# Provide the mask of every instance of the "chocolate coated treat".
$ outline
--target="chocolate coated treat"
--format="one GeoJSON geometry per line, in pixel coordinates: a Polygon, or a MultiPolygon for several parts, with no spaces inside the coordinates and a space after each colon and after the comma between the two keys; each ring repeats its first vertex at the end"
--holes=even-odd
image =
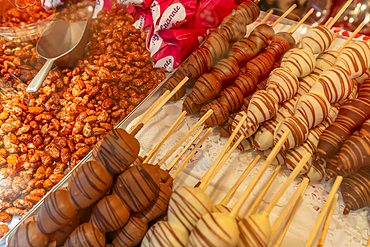
{"type": "Polygon", "coordinates": [[[70,234],[70,235],[66,242],[65,241],[64,247],[83,247],[87,246],[92,247],[104,247],[106,243],[106,240],[104,234],[102,233],[90,223],[85,223],[80,225],[70,234]]]}
{"type": "Polygon", "coordinates": [[[213,60],[216,61],[220,60],[227,52],[229,48],[229,43],[226,37],[222,35],[218,32],[216,31],[212,31],[203,45],[204,48],[208,49],[210,53],[213,60]]]}
{"type": "Polygon", "coordinates": [[[37,223],[39,229],[44,235],[50,234],[54,232],[70,222],[77,214],[77,211],[75,207],[72,203],[69,197],[68,192],[64,189],[59,189],[49,195],[41,206],[38,216],[37,223]]]}
{"type": "Polygon", "coordinates": [[[223,87],[225,87],[231,84],[237,77],[239,73],[239,67],[236,60],[232,58],[229,57],[221,60],[214,66],[211,72],[216,78],[218,78],[221,83],[222,83],[223,87]]]}
{"type": "Polygon", "coordinates": [[[212,67],[214,64],[211,54],[209,50],[203,47],[196,49],[190,56],[188,62],[188,70],[192,78],[197,78],[203,74],[208,72],[212,67]]]}
{"type": "Polygon", "coordinates": [[[138,155],[140,150],[140,145],[137,139],[132,135],[128,134],[125,130],[121,129],[116,129],[111,131],[102,139],[101,144],[95,146],[92,154],[94,159],[99,162],[107,169],[109,173],[114,174],[119,174],[125,170],[134,162],[138,155]]]}
{"type": "Polygon", "coordinates": [[[250,38],[243,38],[233,44],[230,51],[229,56],[230,57],[234,58],[237,62],[240,68],[244,66],[248,61],[258,55],[262,48],[257,46],[257,44],[249,39],[250,38]]]}
{"type": "Polygon", "coordinates": [[[128,207],[134,212],[139,212],[148,207],[159,194],[159,184],[160,180],[159,169],[160,169],[157,165],[145,164],[135,166],[131,167],[123,173],[118,177],[117,182],[114,188],[114,192],[121,200],[128,207]]]}
{"type": "MultiPolygon", "coordinates": [[[[164,85],[162,91],[162,93],[166,92],[167,90],[172,91],[182,80],[181,78],[177,77],[173,77],[167,81],[164,85]]],[[[171,101],[175,101],[181,98],[185,95],[186,89],[185,85],[184,85],[168,100],[171,101]]]]}
{"type": "Polygon", "coordinates": [[[229,116],[229,112],[226,106],[222,104],[218,103],[211,105],[210,108],[211,110],[212,108],[213,112],[209,118],[205,121],[205,125],[208,127],[214,127],[219,125],[223,123],[227,120],[229,116]]]}
{"type": "Polygon", "coordinates": [[[249,36],[249,38],[252,42],[256,43],[259,48],[260,51],[264,49],[267,45],[269,40],[275,35],[275,31],[274,30],[271,26],[265,24],[261,24],[254,28],[254,29],[249,36]]]}
{"type": "Polygon", "coordinates": [[[356,131],[350,138],[345,141],[339,153],[338,166],[340,169],[347,170],[351,169],[356,170],[362,167],[370,164],[370,137],[361,134],[356,131]]]}
{"type": "Polygon", "coordinates": [[[115,237],[112,242],[113,247],[129,247],[138,245],[140,243],[148,229],[148,225],[147,222],[142,219],[132,216],[124,227],[120,229],[115,232],[115,237]]]}
{"type": "Polygon", "coordinates": [[[262,77],[266,76],[270,73],[274,63],[274,58],[275,58],[272,53],[268,52],[263,52],[258,55],[258,56],[247,62],[246,67],[247,72],[249,71],[259,78],[262,77]]]}
{"type": "Polygon", "coordinates": [[[68,186],[71,200],[77,209],[82,209],[86,208],[90,206],[97,201],[103,196],[105,195],[111,186],[113,180],[112,175],[98,162],[94,161],[90,161],[83,164],[75,170],[71,177],[70,182],[68,186]]]}
{"type": "Polygon", "coordinates": [[[159,194],[158,196],[150,206],[139,213],[138,212],[137,217],[142,218],[146,221],[148,222],[153,220],[157,218],[161,215],[167,211],[168,205],[172,192],[172,190],[171,185],[173,180],[172,177],[169,181],[168,179],[166,183],[160,183],[159,186],[159,194]]]}
{"type": "Polygon", "coordinates": [[[183,104],[182,111],[186,111],[188,116],[189,115],[196,113],[197,113],[201,110],[202,106],[202,104],[195,104],[193,98],[191,94],[188,94],[185,98],[183,104]]]}
{"type": "Polygon", "coordinates": [[[80,223],[80,217],[78,216],[79,217],[74,217],[73,220],[66,225],[61,228],[50,235],[50,239],[55,240],[57,246],[62,246],[65,242],[69,236],[80,223]]]}
{"type": "Polygon", "coordinates": [[[266,51],[272,53],[275,59],[276,60],[280,60],[280,57],[287,51],[295,46],[295,41],[291,34],[286,32],[280,32],[276,34],[271,38],[271,42],[266,49],[266,51]]]}
{"type": "Polygon", "coordinates": [[[341,170],[337,169],[338,167],[338,163],[339,155],[335,155],[327,161],[325,171],[327,175],[325,180],[327,181],[333,178],[335,179],[338,176],[347,177],[357,172],[357,170],[351,169],[345,170],[341,170]]]}
{"type": "Polygon", "coordinates": [[[201,104],[213,99],[217,97],[222,89],[222,85],[220,81],[214,74],[210,73],[206,73],[201,76],[196,82],[193,88],[191,95],[193,99],[195,104],[201,104]]]}
{"type": "Polygon", "coordinates": [[[240,107],[243,103],[243,101],[244,97],[242,92],[239,87],[232,86],[227,88],[222,91],[220,99],[220,103],[226,106],[228,110],[229,111],[233,111],[240,107]]]}
{"type": "Polygon", "coordinates": [[[355,210],[363,208],[370,205],[370,167],[364,167],[354,174],[346,178],[344,178],[340,187],[342,193],[343,199],[346,205],[343,214],[348,214],[351,210],[355,210]]]}
{"type": "Polygon", "coordinates": [[[247,72],[246,74],[238,76],[235,81],[234,84],[240,89],[244,96],[245,96],[252,93],[256,90],[258,81],[258,77],[254,74],[250,72],[247,72]]]}
{"type": "Polygon", "coordinates": [[[173,179],[171,179],[171,175],[168,172],[168,171],[161,169],[159,169],[160,181],[162,183],[166,183],[170,178],[171,180],[169,184],[170,187],[172,187],[173,181],[173,179]]]}
{"type": "Polygon", "coordinates": [[[130,215],[129,209],[127,209],[124,203],[122,203],[120,199],[114,194],[110,195],[104,197],[97,203],[93,209],[91,216],[90,223],[95,227],[101,232],[103,233],[116,231],[125,225],[129,219],[130,215]]]}
{"type": "Polygon", "coordinates": [[[243,18],[245,26],[246,25],[248,25],[254,22],[258,17],[260,13],[260,9],[258,5],[258,4],[251,0],[246,0],[239,5],[236,11],[235,15],[241,15],[243,18]]]}
{"type": "Polygon", "coordinates": [[[321,136],[319,142],[316,154],[318,158],[327,159],[333,155],[338,151],[345,140],[348,139],[353,132],[362,125],[363,122],[370,117],[370,101],[365,98],[357,98],[359,99],[354,99],[349,102],[341,107],[338,116],[333,124],[326,129],[321,136]]]}
{"type": "Polygon", "coordinates": [[[222,25],[221,24],[220,34],[226,37],[230,43],[232,43],[244,37],[246,33],[246,26],[243,22],[243,17],[239,15],[233,15],[227,22],[222,25]]]}
{"type": "Polygon", "coordinates": [[[37,222],[35,221],[30,221],[25,224],[21,224],[17,230],[10,238],[8,242],[8,246],[11,247],[33,247],[35,246],[40,247],[47,247],[49,243],[48,237],[40,232],[37,226],[37,222]]]}

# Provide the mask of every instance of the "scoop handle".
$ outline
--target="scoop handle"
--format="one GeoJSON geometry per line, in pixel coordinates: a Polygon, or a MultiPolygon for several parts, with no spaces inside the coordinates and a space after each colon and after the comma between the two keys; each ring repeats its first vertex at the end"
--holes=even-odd
{"type": "Polygon", "coordinates": [[[26,89],[26,93],[34,93],[38,91],[49,72],[56,59],[52,58],[54,59],[47,59],[46,63],[43,66],[39,71],[35,77],[33,79],[26,89]]]}

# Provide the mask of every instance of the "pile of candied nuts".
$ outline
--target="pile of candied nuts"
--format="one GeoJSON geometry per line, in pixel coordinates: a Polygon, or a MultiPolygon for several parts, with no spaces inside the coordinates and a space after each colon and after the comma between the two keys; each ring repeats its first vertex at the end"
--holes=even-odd
{"type": "MultiPolygon", "coordinates": [[[[14,43],[0,40],[0,75],[3,81],[1,87],[6,89],[1,91],[2,97],[0,109],[0,221],[7,222],[11,220],[13,215],[23,216],[44,196],[46,192],[61,180],[93,147],[106,133],[112,129],[144,99],[161,82],[165,79],[164,69],[154,70],[145,43],[146,33],[134,28],[131,24],[134,20],[132,16],[121,10],[115,15],[103,10],[98,15],[97,19],[92,21],[89,44],[83,59],[79,60],[74,69],[54,69],[50,71],[39,91],[33,94],[25,94],[25,88],[45,62],[36,55],[35,41],[14,43]]],[[[0,235],[5,232],[0,226],[0,235]]]]}

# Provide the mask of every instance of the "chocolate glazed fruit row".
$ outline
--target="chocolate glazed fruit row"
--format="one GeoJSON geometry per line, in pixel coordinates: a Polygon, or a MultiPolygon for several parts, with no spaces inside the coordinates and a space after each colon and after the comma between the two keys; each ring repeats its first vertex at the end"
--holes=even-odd
{"type": "MultiPolygon", "coordinates": [[[[238,77],[232,75],[228,71],[228,67],[221,65],[219,69],[217,66],[210,72],[221,78],[223,90],[215,92],[211,87],[208,87],[209,91],[194,86],[193,92],[187,96],[192,98],[194,103],[204,103],[215,98],[220,94],[220,98],[205,104],[201,109],[201,113],[213,108],[216,121],[212,122],[209,127],[217,126],[227,121],[230,113],[238,109],[243,103],[245,97],[256,90],[258,82],[270,72],[274,64],[274,60],[282,55],[285,51],[294,46],[294,40],[290,34],[282,33],[274,34],[273,26],[269,26],[264,24],[261,24],[254,29],[249,37],[234,44],[231,49],[231,52],[227,60],[233,63],[232,68],[236,68],[238,65],[246,63],[244,71],[243,69],[238,77]],[[245,51],[252,55],[244,56],[243,51],[239,46],[248,40],[255,46],[247,45],[245,51]],[[232,85],[222,83],[226,81],[235,81],[232,85]],[[271,38],[271,45],[266,46],[271,38]],[[201,97],[202,101],[196,101],[201,97]],[[261,52],[265,47],[265,51],[261,52]]],[[[283,15],[286,15],[296,6],[294,6],[283,15]]],[[[185,98],[184,105],[187,103],[185,98]]],[[[274,24],[278,23],[279,19],[274,24]]]]}
{"type": "MultiPolygon", "coordinates": [[[[260,14],[260,10],[256,2],[249,0],[239,5],[234,14],[228,15],[221,24],[219,29],[212,31],[203,45],[194,51],[190,56],[188,62],[182,64],[174,75],[164,86],[164,90],[172,90],[178,83],[180,78],[187,76],[190,78],[189,82],[170,100],[177,100],[181,98],[185,95],[186,87],[192,87],[197,78],[207,72],[217,63],[226,56],[229,50],[230,44],[238,40],[246,34],[246,26],[254,22],[260,14]]],[[[229,72],[236,74],[240,71],[238,66],[234,66],[229,72]]],[[[212,88],[215,90],[223,83],[219,80],[223,78],[217,78],[217,82],[218,84],[212,88]]],[[[185,110],[190,114],[194,112],[190,110],[197,107],[195,105],[185,110]]],[[[212,80],[213,83],[216,79],[213,75],[207,77],[207,79],[212,80]]],[[[229,61],[224,61],[226,66],[234,65],[229,61]]],[[[224,82],[227,83],[231,80],[229,79],[224,82]]],[[[222,67],[222,65],[218,65],[218,67],[222,67]]],[[[191,99],[191,104],[194,104],[191,99]]],[[[200,106],[198,110],[199,113],[200,106]]]]}

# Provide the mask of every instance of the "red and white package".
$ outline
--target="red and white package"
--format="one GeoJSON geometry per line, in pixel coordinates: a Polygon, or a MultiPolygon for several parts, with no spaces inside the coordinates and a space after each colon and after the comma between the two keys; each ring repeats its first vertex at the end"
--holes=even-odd
{"type": "Polygon", "coordinates": [[[191,20],[195,16],[196,12],[196,0],[154,0],[150,7],[151,15],[153,23],[153,27],[154,31],[159,31],[168,29],[173,28],[180,28],[191,20]]]}
{"type": "Polygon", "coordinates": [[[178,67],[180,63],[188,57],[192,51],[202,43],[205,38],[210,30],[208,29],[188,30],[190,29],[170,29],[156,32],[155,32],[150,40],[150,44],[151,48],[150,50],[154,65],[155,68],[164,68],[168,71],[171,72],[174,68],[178,67]]]}
{"type": "Polygon", "coordinates": [[[226,16],[232,13],[234,1],[232,0],[202,0],[198,2],[196,14],[195,16],[186,27],[187,28],[197,29],[210,28],[217,27],[222,21],[226,16]]]}

